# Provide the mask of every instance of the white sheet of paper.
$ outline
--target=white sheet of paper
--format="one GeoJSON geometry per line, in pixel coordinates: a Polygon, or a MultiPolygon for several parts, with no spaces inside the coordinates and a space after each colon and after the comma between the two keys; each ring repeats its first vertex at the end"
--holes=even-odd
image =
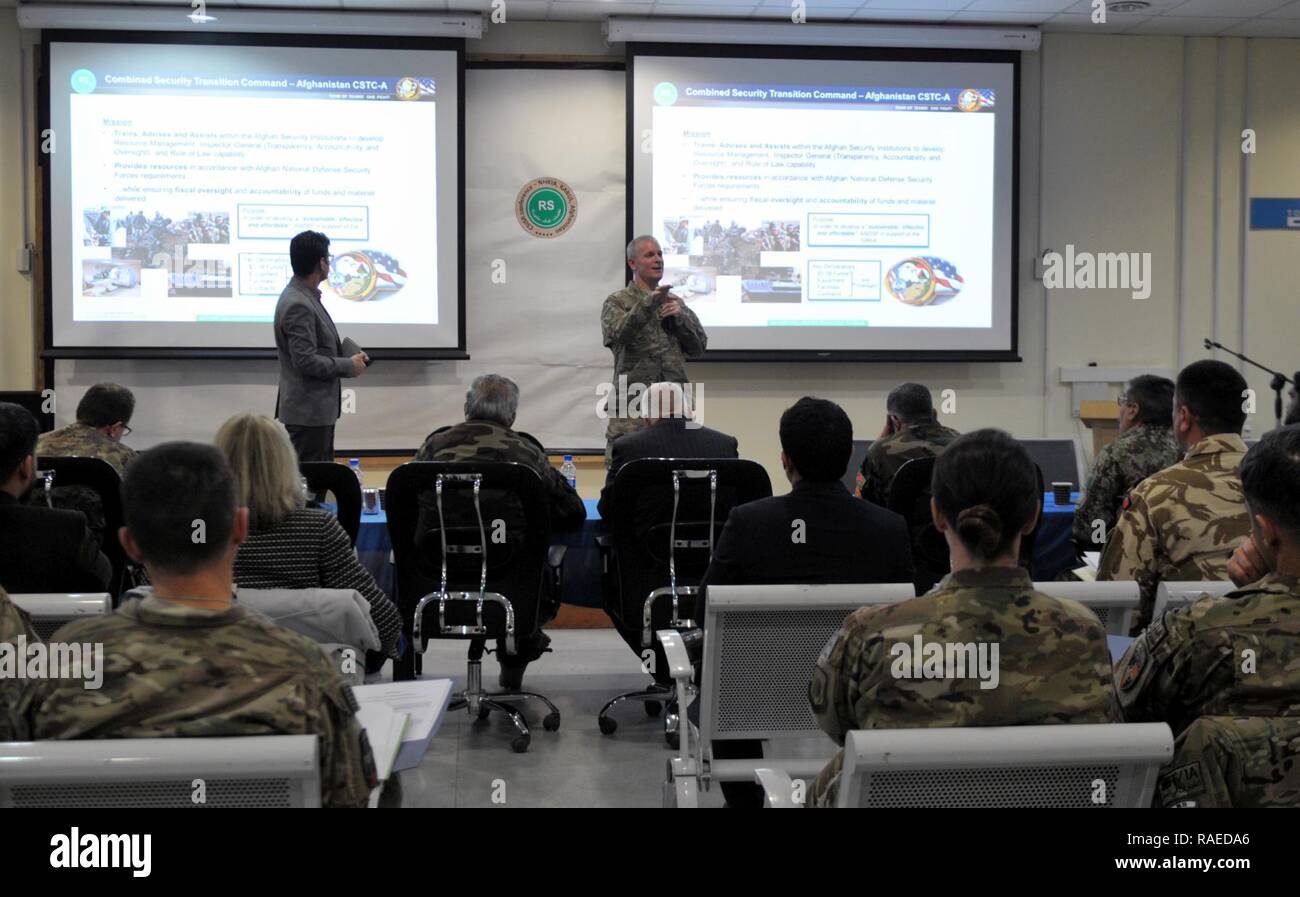
{"type": "Polygon", "coordinates": [[[356,715],[359,723],[366,731],[376,764],[377,775],[381,782],[390,777],[401,743],[403,734],[409,718],[408,714],[393,710],[388,704],[379,702],[370,702],[362,704],[356,715]]]}
{"type": "Polygon", "coordinates": [[[399,753],[392,767],[394,771],[412,768],[419,764],[442,719],[450,699],[453,684],[451,679],[432,679],[402,682],[373,684],[354,687],[353,692],[362,707],[376,703],[385,705],[393,711],[408,715],[399,753]]]}
{"type": "Polygon", "coordinates": [[[1084,552],[1083,557],[1086,565],[1095,572],[1098,569],[1101,552],[1084,552]]]}

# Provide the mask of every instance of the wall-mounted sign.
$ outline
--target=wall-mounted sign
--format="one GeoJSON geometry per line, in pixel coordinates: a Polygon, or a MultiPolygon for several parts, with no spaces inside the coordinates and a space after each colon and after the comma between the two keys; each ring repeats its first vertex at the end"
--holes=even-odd
{"type": "Polygon", "coordinates": [[[1300,198],[1250,198],[1250,230],[1268,229],[1289,229],[1300,230],[1300,198]]]}
{"type": "Polygon", "coordinates": [[[552,177],[539,177],[525,184],[517,195],[515,211],[518,222],[525,230],[536,237],[549,238],[562,234],[570,228],[576,218],[577,203],[574,191],[564,182],[552,177]]]}

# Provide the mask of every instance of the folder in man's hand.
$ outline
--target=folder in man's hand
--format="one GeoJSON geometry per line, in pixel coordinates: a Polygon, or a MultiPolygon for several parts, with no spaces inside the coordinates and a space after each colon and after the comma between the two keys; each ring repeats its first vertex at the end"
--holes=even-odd
{"type": "Polygon", "coordinates": [[[342,344],[342,350],[345,355],[350,357],[356,354],[361,353],[366,355],[365,362],[367,367],[372,364],[372,360],[368,354],[353,340],[349,337],[343,339],[342,344]]]}

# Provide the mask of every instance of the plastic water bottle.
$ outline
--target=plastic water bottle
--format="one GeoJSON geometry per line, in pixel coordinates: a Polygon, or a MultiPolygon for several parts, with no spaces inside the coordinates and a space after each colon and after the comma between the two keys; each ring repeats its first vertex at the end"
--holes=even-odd
{"type": "Polygon", "coordinates": [[[351,458],[349,462],[351,468],[358,480],[360,486],[364,489],[364,480],[363,473],[360,467],[360,458],[351,458]]]}
{"type": "Polygon", "coordinates": [[[560,468],[560,472],[572,488],[576,490],[576,467],[573,461],[572,455],[567,454],[563,456],[563,462],[560,468]]]}

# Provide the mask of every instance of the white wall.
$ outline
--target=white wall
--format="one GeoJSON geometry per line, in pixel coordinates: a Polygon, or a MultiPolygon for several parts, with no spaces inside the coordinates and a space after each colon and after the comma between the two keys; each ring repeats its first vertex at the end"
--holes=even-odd
{"type": "MultiPolygon", "coordinates": [[[[1288,370],[1300,365],[1294,350],[1297,304],[1288,280],[1300,235],[1275,232],[1241,233],[1247,190],[1253,195],[1300,196],[1300,100],[1293,88],[1300,41],[1046,34],[1041,52],[1025,56],[1022,74],[1019,339],[1022,364],[701,364],[691,374],[706,386],[708,423],[739,437],[742,453],[765,463],[779,485],[776,425],[780,412],[802,394],[824,395],[845,405],[860,436],[874,437],[883,417],[885,393],[896,383],[910,378],[957,391],[957,410],[946,420],[960,430],[998,424],[1019,435],[1087,435],[1071,413],[1069,389],[1059,383],[1059,368],[1097,364],[1174,368],[1206,355],[1200,340],[1209,335],[1288,370]],[[1031,275],[1034,254],[1069,243],[1090,251],[1151,252],[1153,276],[1151,297],[1135,301],[1123,290],[1045,290],[1031,275]],[[1240,133],[1247,122],[1258,132],[1259,154],[1242,156],[1240,133]]],[[[9,10],[0,10],[0,322],[0,388],[29,388],[33,339],[25,280],[11,271],[17,221],[16,65],[7,50],[19,40],[9,10]]],[[[495,58],[559,56],[568,59],[621,55],[602,43],[597,25],[523,24],[493,27],[472,52],[495,58]]],[[[1247,372],[1248,381],[1262,394],[1251,424],[1257,434],[1272,425],[1266,375],[1247,372]]],[[[76,393],[102,374],[103,368],[84,363],[69,375],[67,390],[76,393]]],[[[190,405],[183,376],[166,411],[181,416],[190,405]]],[[[443,388],[454,391],[464,387],[449,373],[443,388]]],[[[593,287],[593,303],[604,297],[604,283],[593,287]]],[[[375,370],[375,383],[399,374],[375,370]]],[[[609,240],[622,243],[621,220],[609,240]]]]}

